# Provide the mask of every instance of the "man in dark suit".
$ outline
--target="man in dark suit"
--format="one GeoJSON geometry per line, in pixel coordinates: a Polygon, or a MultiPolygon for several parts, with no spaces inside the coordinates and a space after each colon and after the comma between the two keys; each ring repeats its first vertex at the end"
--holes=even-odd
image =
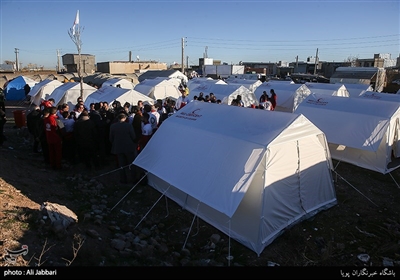
{"type": "Polygon", "coordinates": [[[129,165],[131,165],[137,154],[137,149],[136,136],[133,127],[127,120],[127,115],[121,112],[117,117],[117,121],[111,125],[110,130],[109,139],[112,145],[111,150],[112,154],[116,155],[117,159],[118,167],[121,168],[120,173],[120,182],[124,184],[130,182],[130,176],[132,181],[135,180],[135,168],[129,168],[129,165]]]}

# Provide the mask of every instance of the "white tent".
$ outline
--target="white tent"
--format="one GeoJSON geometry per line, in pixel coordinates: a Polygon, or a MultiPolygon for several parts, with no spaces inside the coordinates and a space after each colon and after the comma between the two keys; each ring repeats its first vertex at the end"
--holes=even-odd
{"type": "Polygon", "coordinates": [[[230,78],[226,80],[226,83],[230,85],[242,85],[247,88],[252,92],[254,93],[258,86],[259,86],[263,83],[259,80],[250,80],[234,78],[230,78]]]}
{"type": "Polygon", "coordinates": [[[323,94],[334,96],[346,97],[350,97],[350,95],[344,84],[334,83],[336,84],[328,83],[320,83],[306,82],[305,85],[310,89],[312,93],[323,94]]]}
{"type": "Polygon", "coordinates": [[[146,104],[154,104],[154,100],[147,96],[139,92],[132,89],[121,88],[110,86],[105,86],[88,95],[84,103],[86,108],[89,108],[91,103],[95,103],[105,101],[110,104],[116,100],[120,102],[123,106],[125,102],[129,102],[131,105],[135,106],[139,100],[143,101],[145,105],[146,104]]]}
{"type": "Polygon", "coordinates": [[[146,79],[134,86],[134,90],[135,90],[155,100],[159,99],[163,100],[167,98],[171,98],[175,100],[181,96],[181,94],[176,83],[176,79],[162,78],[157,78],[153,79],[146,79]]]}
{"type": "Polygon", "coordinates": [[[276,111],[288,112],[292,113],[297,107],[311,92],[308,87],[303,84],[298,84],[287,82],[269,82],[269,81],[261,84],[255,91],[255,95],[258,101],[264,90],[270,97],[270,90],[273,88],[277,96],[277,104],[275,110],[276,111]]]}
{"type": "Polygon", "coordinates": [[[48,99],[50,94],[58,87],[62,85],[63,83],[57,80],[51,79],[45,79],[34,86],[28,94],[31,98],[31,103],[32,103],[38,106],[40,105],[42,100],[44,99],[48,99]]]}
{"type": "Polygon", "coordinates": [[[400,143],[399,139],[400,135],[400,108],[398,103],[387,101],[379,101],[379,104],[373,100],[365,98],[342,98],[335,96],[312,94],[298,106],[295,112],[304,115],[325,133],[328,141],[331,154],[333,159],[346,162],[364,168],[379,172],[385,174],[390,172],[400,166],[400,160],[396,160],[391,156],[400,157],[400,143]]]}
{"type": "Polygon", "coordinates": [[[188,79],[188,78],[185,74],[178,70],[172,69],[168,69],[170,70],[143,70],[146,72],[141,73],[138,78],[138,81],[141,82],[147,79],[162,78],[174,78],[180,81],[180,83],[182,82],[187,83],[188,79]]]}
{"type": "Polygon", "coordinates": [[[213,79],[209,77],[197,77],[199,78],[195,78],[188,80],[187,85],[188,89],[189,87],[189,92],[194,89],[202,85],[203,84],[227,84],[227,83],[220,79],[213,79]]]}
{"type": "Polygon", "coordinates": [[[361,98],[366,98],[374,100],[380,100],[391,101],[396,102],[399,107],[400,105],[400,95],[396,94],[381,92],[377,92],[367,91],[358,96],[361,98]]]}
{"type": "MultiPolygon", "coordinates": [[[[55,100],[55,104],[54,104],[56,107],[61,104],[66,103],[68,104],[70,108],[74,108],[77,102],[77,98],[82,95],[81,94],[81,89],[80,82],[68,82],[64,83],[58,87],[50,94],[49,98],[53,98],[55,100]]],[[[83,90],[82,97],[85,102],[87,96],[96,91],[97,89],[85,83],[83,83],[83,90]]]]}
{"type": "Polygon", "coordinates": [[[347,84],[343,84],[346,88],[349,93],[349,96],[352,97],[357,97],[364,93],[365,92],[371,92],[373,91],[373,87],[371,85],[367,84],[355,84],[345,83],[347,84]]]}
{"type": "Polygon", "coordinates": [[[148,184],[192,213],[260,255],[261,252],[287,228],[337,203],[331,172],[332,163],[324,134],[302,115],[284,113],[193,101],[165,121],[132,163],[147,171],[148,184]],[[182,153],[178,151],[191,151],[182,153]],[[259,121],[263,119],[270,121],[259,121]]]}
{"type": "Polygon", "coordinates": [[[203,92],[204,96],[208,95],[213,92],[217,100],[220,99],[222,104],[230,105],[233,99],[236,99],[238,95],[241,95],[242,100],[244,104],[244,107],[249,107],[253,104],[256,105],[260,104],[254,94],[250,90],[245,87],[241,85],[218,84],[212,83],[206,83],[208,84],[203,84],[195,88],[189,92],[189,99],[192,100],[195,95],[199,96],[200,92],[203,92]]]}
{"type": "Polygon", "coordinates": [[[107,79],[104,83],[103,81],[102,87],[109,86],[117,87],[118,85],[122,88],[128,89],[132,89],[134,88],[134,84],[131,82],[125,79],[121,78],[112,78],[108,80],[107,79]]]}

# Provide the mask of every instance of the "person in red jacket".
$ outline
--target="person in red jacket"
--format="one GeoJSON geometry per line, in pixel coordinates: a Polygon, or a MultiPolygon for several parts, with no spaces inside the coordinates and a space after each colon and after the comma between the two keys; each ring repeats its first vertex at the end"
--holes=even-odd
{"type": "Polygon", "coordinates": [[[62,151],[62,139],[59,133],[59,123],[57,120],[57,107],[50,107],[50,113],[48,117],[44,119],[45,130],[46,134],[46,139],[48,144],[49,152],[49,157],[50,165],[53,169],[58,170],[56,169],[61,169],[62,151]]]}
{"type": "Polygon", "coordinates": [[[42,113],[45,108],[50,108],[54,106],[55,100],[52,98],[51,98],[47,100],[42,100],[41,104],[40,105],[40,111],[41,109],[42,113]]]}

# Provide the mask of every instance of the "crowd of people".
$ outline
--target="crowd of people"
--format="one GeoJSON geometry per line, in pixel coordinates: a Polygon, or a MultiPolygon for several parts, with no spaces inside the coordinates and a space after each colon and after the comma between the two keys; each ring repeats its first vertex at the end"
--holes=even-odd
{"type": "Polygon", "coordinates": [[[88,170],[101,168],[105,163],[107,156],[111,155],[115,156],[116,167],[121,168],[120,183],[127,183],[137,180],[142,170],[129,166],[146,145],[161,124],[174,109],[175,103],[167,99],[163,104],[160,99],[153,105],[139,101],[135,104],[126,103],[122,105],[119,101],[114,101],[111,105],[106,102],[99,102],[90,104],[89,109],[85,107],[83,100],[80,96],[72,109],[67,103],[55,106],[54,99],[43,100],[40,106],[36,106],[27,116],[27,127],[32,139],[33,153],[42,153],[45,163],[55,171],[63,168],[63,162],[72,165],[80,163],[84,164],[88,170]]]}
{"type": "MultiPolygon", "coordinates": [[[[170,116],[178,111],[193,100],[220,104],[221,100],[217,100],[213,92],[204,96],[202,92],[190,101],[188,97],[188,89],[181,85],[180,90],[182,94],[177,100],[168,99],[158,100],[153,104],[144,103],[141,99],[135,104],[126,103],[122,105],[117,99],[111,104],[104,102],[91,103],[87,109],[82,98],[78,98],[73,108],[66,103],[55,106],[54,99],[50,98],[42,101],[40,105],[35,107],[26,117],[28,130],[31,136],[33,153],[42,153],[44,162],[55,171],[63,168],[63,162],[72,165],[82,163],[89,170],[101,168],[106,162],[107,156],[111,155],[115,156],[116,167],[120,169],[120,183],[126,183],[135,182],[144,172],[138,168],[130,166],[136,156],[140,153],[163,122],[170,116]]],[[[276,94],[272,88],[269,97],[265,90],[260,98],[258,107],[250,107],[268,110],[274,110],[276,103],[276,94]]],[[[5,113],[0,106],[0,146],[4,138],[3,131],[5,113]]],[[[244,106],[240,94],[229,104],[235,106],[244,106]]]]}

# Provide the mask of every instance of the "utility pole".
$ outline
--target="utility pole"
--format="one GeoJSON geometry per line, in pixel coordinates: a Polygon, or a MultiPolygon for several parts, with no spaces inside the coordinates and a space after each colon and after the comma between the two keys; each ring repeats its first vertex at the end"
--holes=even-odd
{"type": "Polygon", "coordinates": [[[15,48],[16,60],[16,70],[19,71],[20,69],[19,65],[19,61],[18,57],[19,49],[17,48],[15,48]]]}
{"type": "Polygon", "coordinates": [[[61,68],[60,57],[60,53],[58,49],[57,50],[57,72],[61,72],[61,68]]]}
{"type": "Polygon", "coordinates": [[[317,47],[316,54],[315,63],[314,72],[314,76],[316,73],[318,62],[318,49],[317,47]]]}
{"type": "Polygon", "coordinates": [[[184,72],[184,44],[185,40],[186,39],[182,38],[182,59],[181,57],[182,62],[180,63],[182,63],[181,68],[183,74],[184,72]]]}
{"type": "MultiPolygon", "coordinates": [[[[187,56],[186,55],[186,60],[187,72],[189,67],[189,62],[188,61],[189,57],[187,56]]],[[[187,74],[186,73],[186,75],[187,75],[187,74]]]]}
{"type": "Polygon", "coordinates": [[[298,56],[296,56],[296,72],[298,72],[298,56]]]}

